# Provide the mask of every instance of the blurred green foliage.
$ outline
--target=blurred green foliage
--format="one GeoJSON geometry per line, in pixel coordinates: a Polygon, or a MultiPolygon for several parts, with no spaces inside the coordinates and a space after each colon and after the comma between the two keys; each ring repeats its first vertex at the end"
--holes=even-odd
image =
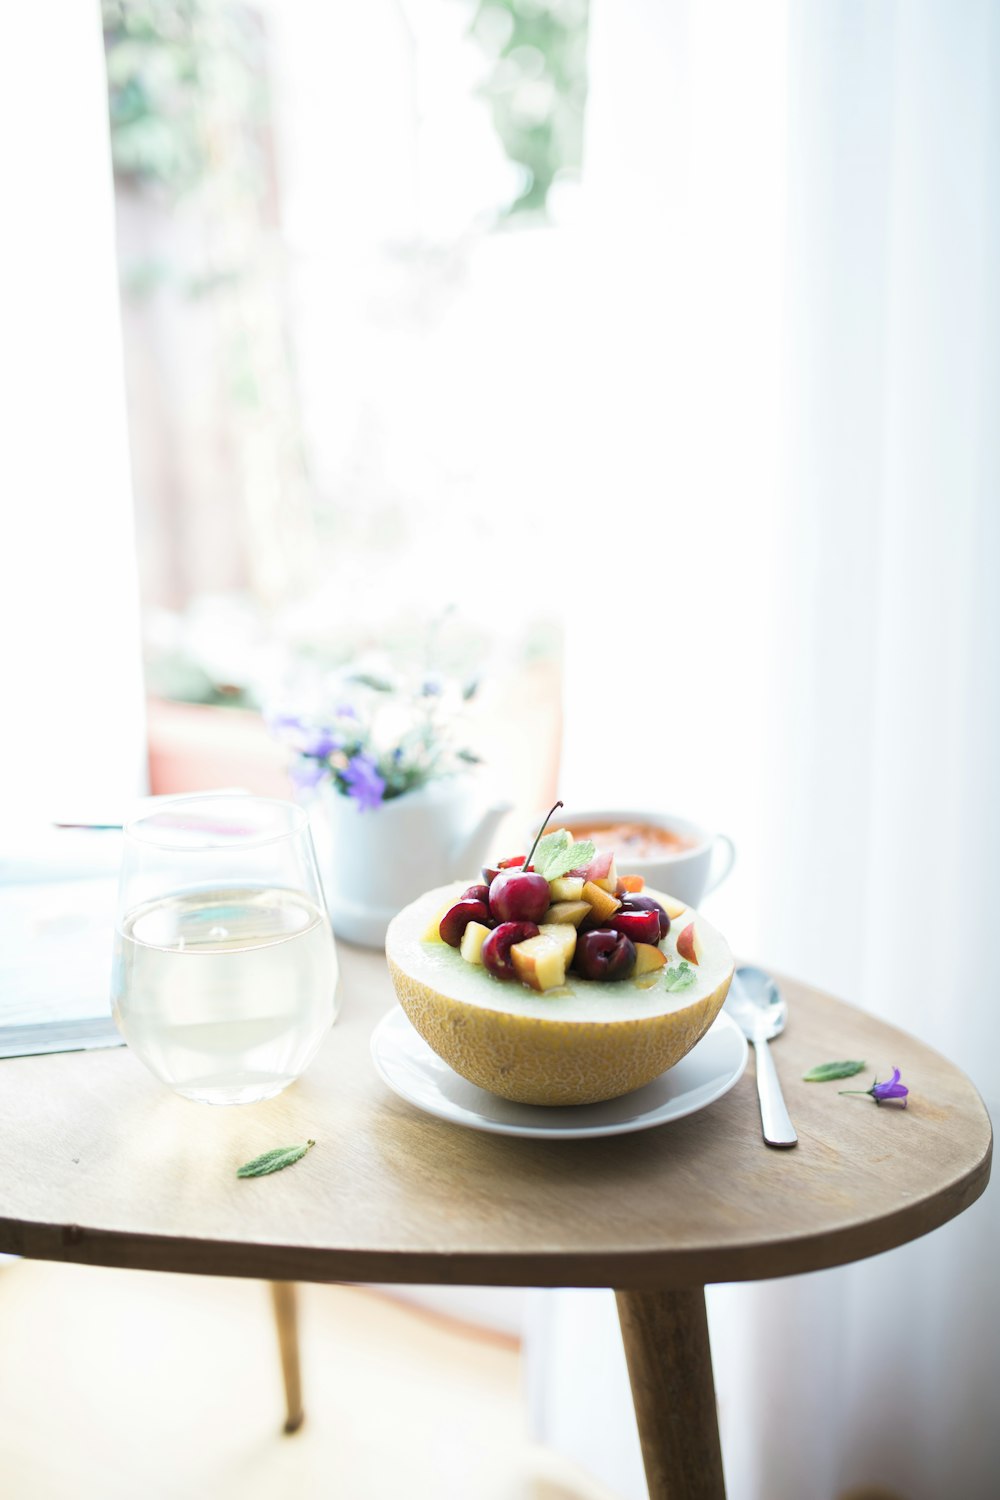
{"type": "Polygon", "coordinates": [[[474,0],[470,30],[493,60],[492,71],[481,92],[490,102],[494,124],[509,158],[524,167],[524,186],[507,211],[509,216],[544,212],[551,188],[561,174],[575,176],[582,164],[584,110],[586,102],[589,0],[474,0]]]}
{"type": "Polygon", "coordinates": [[[267,119],[266,63],[262,19],[251,5],[231,0],[101,0],[108,84],[112,155],[118,179],[158,187],[175,197],[195,189],[211,171],[217,170],[227,146],[212,118],[210,102],[223,96],[251,127],[249,138],[267,119]]]}
{"type": "MultiPolygon", "coordinates": [[[[264,24],[260,10],[239,0],[102,0],[113,161],[119,180],[158,188],[175,197],[196,189],[210,171],[218,170],[226,145],[213,125],[209,101],[223,96],[248,124],[250,137],[265,126],[268,106],[264,24]]],[[[561,172],[573,175],[581,165],[587,80],[586,59],[589,0],[464,0],[470,9],[469,30],[490,58],[490,71],[481,91],[490,104],[493,121],[508,157],[523,168],[524,183],[507,215],[544,212],[551,188],[561,172]]]]}

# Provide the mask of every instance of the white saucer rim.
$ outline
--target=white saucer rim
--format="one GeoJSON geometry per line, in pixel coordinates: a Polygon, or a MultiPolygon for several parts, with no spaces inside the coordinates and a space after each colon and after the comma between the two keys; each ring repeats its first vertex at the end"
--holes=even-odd
{"type": "MultiPolygon", "coordinates": [[[[690,1057],[712,1032],[725,1031],[739,1047],[739,1061],[710,1096],[678,1109],[676,1100],[639,1115],[605,1125],[550,1127],[516,1124],[479,1115],[474,1117],[460,1105],[448,1104],[446,1108],[436,1109],[402,1091],[390,1077],[379,1054],[378,1045],[382,1032],[401,1017],[418,1045],[432,1055],[438,1064],[447,1067],[415,1030],[400,1005],[396,1004],[381,1017],[372,1034],[370,1048],[373,1064],[379,1076],[393,1094],[424,1114],[464,1128],[522,1139],[558,1140],[600,1138],[632,1133],[670,1123],[697,1113],[715,1103],[739,1083],[747,1066],[749,1051],[746,1036],[725,1009],[721,1011],[705,1034],[685,1057],[690,1057]]],[[[519,1107],[510,1101],[502,1101],[509,1107],[519,1107]]],[[[599,1109],[599,1104],[588,1107],[599,1109]]]]}

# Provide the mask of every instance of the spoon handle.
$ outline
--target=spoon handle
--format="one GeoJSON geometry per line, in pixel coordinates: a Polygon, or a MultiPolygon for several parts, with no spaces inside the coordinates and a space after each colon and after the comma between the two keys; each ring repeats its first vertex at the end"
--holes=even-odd
{"type": "Polygon", "coordinates": [[[757,1086],[762,1126],[763,1138],[767,1144],[776,1147],[791,1147],[796,1145],[798,1138],[787,1111],[771,1053],[767,1041],[762,1038],[754,1040],[757,1086]]]}

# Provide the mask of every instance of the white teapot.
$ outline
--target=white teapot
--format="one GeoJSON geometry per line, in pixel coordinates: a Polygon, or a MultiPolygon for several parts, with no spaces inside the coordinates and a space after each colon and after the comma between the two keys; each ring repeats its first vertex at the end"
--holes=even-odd
{"type": "Polygon", "coordinates": [[[455,880],[477,880],[501,819],[510,809],[510,803],[488,796],[478,775],[470,774],[439,778],[370,809],[361,809],[354,800],[328,786],[323,788],[313,818],[313,830],[330,919],[338,938],[372,947],[381,947],[389,921],[403,907],[426,890],[455,880]]]}

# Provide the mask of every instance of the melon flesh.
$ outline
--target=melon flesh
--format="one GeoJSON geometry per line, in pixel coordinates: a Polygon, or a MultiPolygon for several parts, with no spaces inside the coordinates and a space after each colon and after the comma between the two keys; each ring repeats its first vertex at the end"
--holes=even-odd
{"type": "MultiPolygon", "coordinates": [[[[733,958],[722,936],[699,916],[698,930],[703,949],[693,986],[673,993],[643,974],[644,988],[629,980],[613,983],[588,982],[568,971],[565,985],[548,995],[531,991],[519,983],[497,981],[483,967],[467,964],[455,948],[423,940],[433,915],[465,889],[467,882],[429,892],[398,914],[386,934],[386,955],[399,1002],[420,1036],[462,1077],[509,1100],[540,1105],[579,1105],[614,1098],[646,1084],[680,1060],[699,1041],[721,1009],[733,973],[733,958]]],[[[659,946],[672,967],[677,961],[673,930],[659,946]]],[[[662,903],[669,899],[652,890],[647,893],[662,903]]]]}

